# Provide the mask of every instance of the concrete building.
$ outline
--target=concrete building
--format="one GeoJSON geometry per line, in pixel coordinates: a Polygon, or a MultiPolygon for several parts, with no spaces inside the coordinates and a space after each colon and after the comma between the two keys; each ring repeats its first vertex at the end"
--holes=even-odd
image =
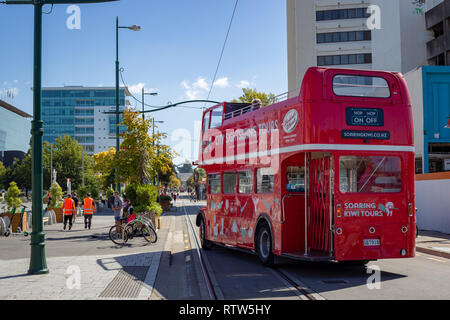
{"type": "Polygon", "coordinates": [[[426,43],[433,38],[425,26],[425,16],[426,6],[424,2],[407,0],[341,0],[287,0],[288,72],[288,81],[289,91],[298,94],[302,79],[307,69],[312,66],[330,66],[343,68],[396,71],[405,73],[420,65],[427,64],[426,43]],[[377,11],[368,8],[372,5],[376,5],[380,10],[378,15],[377,11]]]}
{"type": "Polygon", "coordinates": [[[427,11],[425,16],[427,29],[433,34],[433,39],[427,43],[427,57],[429,65],[450,65],[450,0],[440,1],[436,1],[432,7],[427,11]]]}
{"type": "MultiPolygon", "coordinates": [[[[60,136],[68,135],[77,140],[90,155],[100,152],[109,150],[110,147],[116,147],[116,116],[113,114],[105,114],[104,112],[115,111],[115,87],[94,87],[72,86],[68,87],[42,88],[42,115],[44,123],[44,140],[52,143],[60,136]]],[[[126,97],[131,95],[126,88],[120,88],[120,109],[122,112],[129,103],[126,97]]],[[[121,127],[122,132],[125,128],[121,127]]]]}
{"type": "Polygon", "coordinates": [[[21,110],[2,100],[0,100],[0,161],[5,162],[5,159],[9,158],[8,154],[14,155],[15,157],[20,158],[30,149],[31,129],[31,124],[32,116],[29,114],[21,110]]]}

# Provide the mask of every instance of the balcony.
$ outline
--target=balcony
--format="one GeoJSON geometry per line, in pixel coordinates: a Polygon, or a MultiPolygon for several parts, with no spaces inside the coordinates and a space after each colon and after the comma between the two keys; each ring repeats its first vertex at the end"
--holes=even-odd
{"type": "Polygon", "coordinates": [[[439,55],[444,53],[446,51],[445,42],[445,37],[446,36],[442,35],[435,39],[434,39],[427,43],[427,59],[431,59],[439,55]]]}

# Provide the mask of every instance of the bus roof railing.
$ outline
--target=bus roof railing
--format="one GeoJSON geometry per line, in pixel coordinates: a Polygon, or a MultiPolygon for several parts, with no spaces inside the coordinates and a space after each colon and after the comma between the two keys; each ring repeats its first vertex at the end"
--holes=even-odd
{"type": "MultiPolygon", "coordinates": [[[[257,103],[253,103],[239,109],[225,114],[225,120],[228,120],[242,115],[251,112],[258,110],[261,108],[259,104],[257,103]]],[[[286,100],[294,97],[297,95],[290,95],[295,92],[298,96],[298,94],[297,90],[292,90],[279,95],[269,99],[267,104],[263,106],[261,107],[263,108],[267,107],[272,105],[286,100]]]]}

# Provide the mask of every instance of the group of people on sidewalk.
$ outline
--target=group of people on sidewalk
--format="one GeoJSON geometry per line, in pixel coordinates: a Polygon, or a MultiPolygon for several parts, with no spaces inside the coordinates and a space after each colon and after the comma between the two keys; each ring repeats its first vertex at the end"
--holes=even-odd
{"type": "MultiPolygon", "coordinates": [[[[73,198],[71,194],[68,194],[66,198],[63,203],[63,212],[64,218],[63,222],[64,224],[63,228],[65,231],[68,223],[69,226],[69,230],[71,230],[76,218],[79,208],[78,203],[79,201],[75,194],[73,198]]],[[[91,229],[92,221],[92,217],[96,209],[94,200],[91,198],[91,194],[87,192],[87,196],[83,200],[83,205],[82,203],[84,216],[85,229],[91,229]]]]}

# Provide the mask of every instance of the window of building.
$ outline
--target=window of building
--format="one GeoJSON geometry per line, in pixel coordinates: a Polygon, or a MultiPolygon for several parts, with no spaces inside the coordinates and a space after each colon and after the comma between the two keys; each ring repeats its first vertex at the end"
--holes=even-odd
{"type": "Polygon", "coordinates": [[[208,185],[210,194],[217,194],[221,193],[221,181],[220,174],[209,174],[208,177],[208,185]]]}
{"type": "Polygon", "coordinates": [[[257,170],[257,193],[272,193],[274,190],[274,176],[273,169],[271,168],[261,168],[257,170]]]}
{"type": "Polygon", "coordinates": [[[351,55],[344,55],[322,56],[318,56],[317,59],[317,65],[320,66],[344,65],[349,64],[368,64],[372,63],[372,58],[371,54],[353,54],[351,55]]]}
{"type": "Polygon", "coordinates": [[[234,194],[236,191],[236,173],[234,172],[225,172],[223,175],[223,192],[226,194],[234,194]]]}
{"type": "Polygon", "coordinates": [[[305,192],[305,168],[303,167],[296,167],[292,166],[287,168],[287,173],[286,171],[287,176],[286,189],[289,192],[296,193],[305,192]]]}
{"type": "Polygon", "coordinates": [[[340,191],[344,193],[399,193],[402,189],[402,178],[401,161],[399,157],[375,156],[368,156],[364,157],[356,156],[342,156],[339,162],[339,175],[340,191]]]}
{"type": "Polygon", "coordinates": [[[367,8],[355,8],[351,9],[346,9],[330,10],[326,10],[316,11],[316,21],[338,20],[347,19],[354,19],[367,18],[371,16],[368,12],[367,14],[367,8]]]}
{"type": "Polygon", "coordinates": [[[238,172],[239,189],[239,193],[244,194],[251,194],[253,191],[253,172],[251,171],[244,171],[242,172],[238,172]]]}

